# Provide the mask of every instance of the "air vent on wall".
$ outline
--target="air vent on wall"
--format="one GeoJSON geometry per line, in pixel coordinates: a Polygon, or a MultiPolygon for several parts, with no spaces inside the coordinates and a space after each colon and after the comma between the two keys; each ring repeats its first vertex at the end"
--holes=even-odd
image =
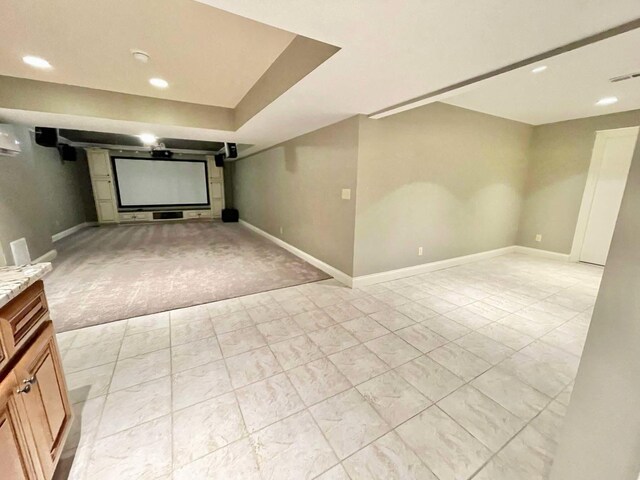
{"type": "Polygon", "coordinates": [[[640,72],[636,72],[628,74],[614,77],[613,77],[608,80],[613,83],[618,82],[635,78],[640,78],[640,72]]]}

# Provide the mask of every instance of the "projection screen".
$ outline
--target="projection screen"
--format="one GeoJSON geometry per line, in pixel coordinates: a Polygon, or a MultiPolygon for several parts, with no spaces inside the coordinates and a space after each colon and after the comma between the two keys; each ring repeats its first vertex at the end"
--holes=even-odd
{"type": "Polygon", "coordinates": [[[198,160],[161,160],[115,157],[113,163],[119,202],[121,207],[141,207],[194,206],[209,206],[206,161],[198,160]]]}

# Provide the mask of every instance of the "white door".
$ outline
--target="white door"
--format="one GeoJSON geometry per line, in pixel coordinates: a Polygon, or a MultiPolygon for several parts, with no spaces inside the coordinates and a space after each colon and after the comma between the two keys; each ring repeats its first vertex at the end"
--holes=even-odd
{"type": "Polygon", "coordinates": [[[596,141],[590,174],[596,180],[584,238],[580,256],[580,261],[601,265],[605,265],[619,211],[638,134],[638,127],[614,130],[597,132],[596,141]]]}

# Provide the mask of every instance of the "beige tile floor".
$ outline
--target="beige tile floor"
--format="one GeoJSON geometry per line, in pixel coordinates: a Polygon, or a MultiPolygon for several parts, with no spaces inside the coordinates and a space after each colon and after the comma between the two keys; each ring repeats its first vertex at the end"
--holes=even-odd
{"type": "Polygon", "coordinates": [[[600,267],[566,263],[515,254],[354,290],[330,280],[58,334],[76,419],[57,474],[60,479],[192,479],[361,479],[518,480],[547,478],[587,331],[602,272],[600,267]]]}

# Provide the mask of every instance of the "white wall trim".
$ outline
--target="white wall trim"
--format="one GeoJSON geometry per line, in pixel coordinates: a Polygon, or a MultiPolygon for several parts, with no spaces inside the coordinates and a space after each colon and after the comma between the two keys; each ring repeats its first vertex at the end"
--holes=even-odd
{"type": "Polygon", "coordinates": [[[56,242],[76,232],[88,227],[93,226],[97,224],[97,222],[85,222],[74,226],[61,232],[52,235],[52,242],[56,242]]]}
{"type": "Polygon", "coordinates": [[[550,251],[515,245],[458,257],[417,265],[409,267],[356,277],[352,277],[347,274],[276,237],[241,219],[238,223],[264,237],[323,271],[342,283],[350,287],[355,288],[384,282],[417,275],[443,269],[484,260],[511,253],[518,253],[561,261],[570,261],[569,255],[550,251]]]}
{"type": "Polygon", "coordinates": [[[57,255],[57,251],[56,249],[52,249],[36,259],[31,262],[34,263],[38,263],[49,262],[53,261],[56,257],[57,255]]]}
{"type": "Polygon", "coordinates": [[[514,252],[514,245],[493,250],[442,260],[389,271],[360,276],[353,278],[353,288],[360,287],[398,279],[417,275],[443,269],[487,259],[503,255],[514,252]]]}
{"type": "Polygon", "coordinates": [[[616,129],[597,131],[590,161],[589,169],[578,217],[575,231],[570,254],[569,254],[571,261],[579,261],[580,256],[585,238],[590,214],[598,180],[605,147],[608,139],[622,136],[633,135],[638,135],[640,127],[636,126],[616,129]]]}
{"type": "Polygon", "coordinates": [[[556,252],[545,250],[522,246],[514,246],[514,252],[524,254],[545,258],[567,262],[572,261],[569,254],[564,254],[556,252]]]}
{"type": "Polygon", "coordinates": [[[347,286],[351,287],[352,285],[353,278],[347,274],[324,262],[318,259],[290,244],[241,219],[238,222],[245,227],[266,238],[288,251],[326,273],[347,286]]]}

